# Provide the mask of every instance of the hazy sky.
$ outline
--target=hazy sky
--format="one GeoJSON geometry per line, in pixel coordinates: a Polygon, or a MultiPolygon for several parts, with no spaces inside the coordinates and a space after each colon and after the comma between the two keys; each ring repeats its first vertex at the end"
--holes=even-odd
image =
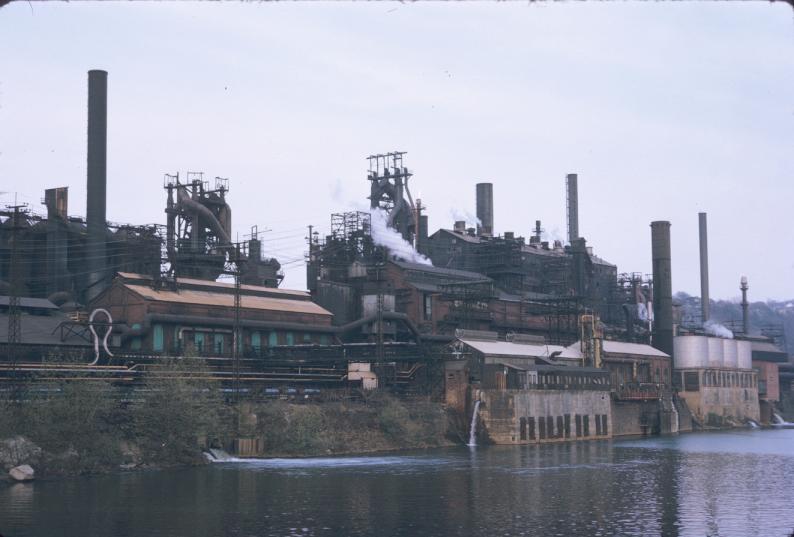
{"type": "MultiPolygon", "coordinates": [[[[527,235],[538,218],[552,238],[565,236],[565,174],[579,172],[580,232],[599,255],[618,265],[619,272],[651,272],[650,220],[672,221],[673,289],[699,295],[697,212],[708,211],[712,298],[735,298],[741,274],[749,276],[752,300],[794,297],[794,128],[794,11],[784,3],[281,3],[13,3],[0,9],[0,192],[15,192],[38,211],[44,188],[69,185],[71,214],[85,214],[87,70],[96,68],[109,70],[108,218],[114,222],[164,223],[163,173],[190,170],[230,178],[233,225],[241,237],[254,225],[266,230],[263,249],[286,265],[285,287],[303,288],[306,224],[328,230],[331,214],[367,201],[366,155],[395,150],[407,151],[405,163],[415,174],[410,187],[429,206],[430,230],[451,226],[454,213],[474,212],[475,182],[494,182],[496,231],[527,235]]],[[[0,203],[13,202],[13,194],[1,194],[0,203]]]]}

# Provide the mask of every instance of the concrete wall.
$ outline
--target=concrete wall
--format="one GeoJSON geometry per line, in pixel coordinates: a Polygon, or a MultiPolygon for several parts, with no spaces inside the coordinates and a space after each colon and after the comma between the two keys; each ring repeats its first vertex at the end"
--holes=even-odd
{"type": "Polygon", "coordinates": [[[762,399],[771,402],[776,402],[780,400],[779,373],[778,364],[773,362],[754,360],[752,363],[753,368],[758,370],[758,379],[759,383],[764,383],[766,389],[766,393],[760,395],[762,399]]]}
{"type": "Polygon", "coordinates": [[[760,413],[757,387],[709,387],[701,385],[699,391],[682,391],[678,394],[687,404],[695,419],[703,425],[721,425],[717,423],[710,423],[709,415],[712,414],[721,420],[729,420],[740,424],[749,419],[760,422],[760,413]]]}
{"type": "Polygon", "coordinates": [[[516,444],[566,441],[610,437],[613,425],[609,393],[604,391],[576,390],[484,390],[479,393],[481,401],[480,418],[484,432],[491,441],[498,444],[516,444]],[[540,433],[541,424],[546,424],[548,417],[552,418],[552,435],[540,433]],[[533,427],[529,423],[534,424],[534,439],[529,432],[533,427]],[[603,416],[605,416],[606,428],[602,430],[603,416]],[[526,439],[521,438],[522,427],[525,431],[526,439]],[[585,420],[587,424],[588,434],[585,435],[585,420]]]}

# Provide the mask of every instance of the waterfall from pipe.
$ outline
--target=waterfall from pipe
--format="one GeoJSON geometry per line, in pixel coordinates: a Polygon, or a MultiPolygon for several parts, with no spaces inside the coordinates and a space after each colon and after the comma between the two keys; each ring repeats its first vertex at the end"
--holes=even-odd
{"type": "Polygon", "coordinates": [[[481,401],[477,400],[475,403],[471,422],[470,427],[470,432],[468,446],[476,446],[476,434],[478,417],[478,413],[481,401]]]}
{"type": "Polygon", "coordinates": [[[778,413],[773,413],[773,425],[776,426],[780,426],[789,427],[794,426],[794,423],[792,423],[788,422],[781,417],[778,413]]]}

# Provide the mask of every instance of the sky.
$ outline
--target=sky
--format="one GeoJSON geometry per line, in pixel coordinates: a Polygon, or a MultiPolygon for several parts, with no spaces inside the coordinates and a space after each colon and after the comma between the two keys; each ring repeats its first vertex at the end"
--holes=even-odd
{"type": "Polygon", "coordinates": [[[406,150],[404,164],[414,173],[410,191],[428,207],[431,231],[450,226],[457,215],[475,213],[475,183],[494,183],[495,231],[528,236],[539,218],[549,240],[566,237],[565,174],[579,173],[580,232],[597,255],[617,265],[619,272],[651,272],[650,221],[671,220],[673,290],[699,295],[698,211],[708,212],[711,298],[738,298],[740,275],[749,277],[751,300],[794,298],[794,10],[783,2],[448,3],[170,3],[166,2],[56,3],[13,2],[0,10],[0,205],[22,200],[41,213],[44,188],[69,186],[70,214],[85,215],[87,70],[108,70],[108,220],[126,223],[165,223],[163,174],[192,171],[229,178],[234,233],[242,239],[255,224],[262,231],[263,251],[280,259],[287,275],[282,287],[305,289],[304,251],[308,224],[327,232],[331,215],[367,204],[367,155],[406,150]]]}

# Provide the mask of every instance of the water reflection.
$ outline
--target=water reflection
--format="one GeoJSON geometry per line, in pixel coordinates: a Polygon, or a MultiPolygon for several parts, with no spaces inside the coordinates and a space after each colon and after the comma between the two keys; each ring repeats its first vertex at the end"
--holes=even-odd
{"type": "Polygon", "coordinates": [[[475,535],[543,535],[786,536],[794,527],[794,430],[690,435],[635,441],[596,442],[520,447],[461,448],[394,456],[253,461],[216,464],[207,467],[33,483],[0,488],[0,533],[8,537],[48,535],[208,535],[475,535]]]}

